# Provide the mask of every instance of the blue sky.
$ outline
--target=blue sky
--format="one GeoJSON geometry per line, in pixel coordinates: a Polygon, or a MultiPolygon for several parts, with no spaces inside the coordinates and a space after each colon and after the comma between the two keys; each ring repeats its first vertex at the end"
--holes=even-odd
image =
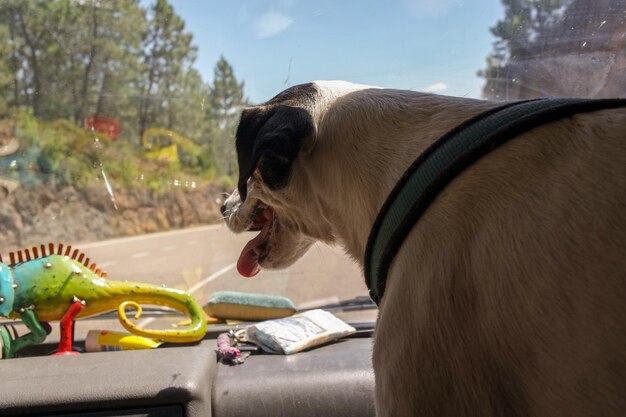
{"type": "Polygon", "coordinates": [[[380,86],[437,92],[442,94],[479,97],[483,81],[475,75],[477,70],[484,68],[486,55],[491,51],[493,37],[488,30],[504,15],[500,0],[397,0],[381,1],[359,0],[277,0],[273,1],[253,0],[222,1],[196,0],[170,0],[175,10],[185,21],[199,50],[196,66],[206,81],[212,80],[214,65],[222,53],[233,66],[237,77],[245,82],[246,95],[254,102],[264,101],[291,85],[321,79],[339,79],[380,86]]]}

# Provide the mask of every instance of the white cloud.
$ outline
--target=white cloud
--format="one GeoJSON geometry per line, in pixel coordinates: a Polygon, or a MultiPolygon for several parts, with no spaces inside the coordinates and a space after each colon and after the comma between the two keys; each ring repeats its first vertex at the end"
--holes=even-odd
{"type": "Polygon", "coordinates": [[[437,82],[424,88],[422,92],[427,92],[434,93],[441,92],[447,90],[448,86],[446,83],[441,82],[437,82]]]}
{"type": "Polygon", "coordinates": [[[290,16],[274,11],[269,11],[262,15],[255,24],[254,27],[256,35],[261,38],[268,38],[276,35],[284,31],[293,24],[293,20],[290,16]]]}

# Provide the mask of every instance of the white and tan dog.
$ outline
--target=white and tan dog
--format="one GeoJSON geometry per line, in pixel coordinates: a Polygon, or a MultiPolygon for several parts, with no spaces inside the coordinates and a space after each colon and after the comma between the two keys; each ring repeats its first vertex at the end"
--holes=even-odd
{"type": "MultiPolygon", "coordinates": [[[[626,411],[626,110],[605,110],[569,117],[536,128],[509,141],[462,172],[442,191],[415,225],[392,263],[378,318],[373,358],[376,386],[376,408],[379,416],[489,416],[575,416],[624,415],[626,411]]],[[[452,128],[498,103],[333,82],[317,82],[289,88],[268,102],[243,110],[236,140],[240,170],[239,186],[222,207],[228,225],[234,231],[261,230],[242,250],[237,267],[242,275],[252,276],[262,268],[284,268],[298,260],[316,240],[344,245],[346,252],[362,265],[369,232],[380,208],[403,172],[426,148],[452,128]]]]}

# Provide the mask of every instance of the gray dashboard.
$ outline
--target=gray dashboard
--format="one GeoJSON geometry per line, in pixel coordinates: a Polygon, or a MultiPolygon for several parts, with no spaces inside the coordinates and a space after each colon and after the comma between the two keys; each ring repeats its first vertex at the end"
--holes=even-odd
{"type": "Polygon", "coordinates": [[[373,393],[374,381],[371,360],[372,338],[360,336],[346,339],[291,356],[260,354],[250,356],[243,365],[232,366],[216,362],[216,339],[209,338],[196,345],[167,347],[153,350],[106,352],[57,357],[41,356],[19,358],[0,361],[0,416],[85,416],[92,417],[229,416],[374,416],[373,393]]]}

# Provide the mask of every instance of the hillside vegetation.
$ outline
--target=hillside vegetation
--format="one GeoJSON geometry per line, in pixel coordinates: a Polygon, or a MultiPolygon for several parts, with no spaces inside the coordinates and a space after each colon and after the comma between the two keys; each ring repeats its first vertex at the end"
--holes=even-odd
{"type": "Polygon", "coordinates": [[[23,182],[24,186],[35,185],[87,187],[106,186],[107,180],[112,187],[146,187],[151,190],[164,191],[170,186],[187,184],[188,188],[214,181],[216,172],[211,159],[200,150],[181,162],[160,161],[146,156],[147,150],[124,141],[112,141],[99,132],[85,130],[66,120],[40,121],[27,113],[21,112],[13,116],[15,137],[19,141],[20,149],[17,153],[2,158],[13,162],[13,166],[5,170],[5,175],[12,175],[23,182]]]}

